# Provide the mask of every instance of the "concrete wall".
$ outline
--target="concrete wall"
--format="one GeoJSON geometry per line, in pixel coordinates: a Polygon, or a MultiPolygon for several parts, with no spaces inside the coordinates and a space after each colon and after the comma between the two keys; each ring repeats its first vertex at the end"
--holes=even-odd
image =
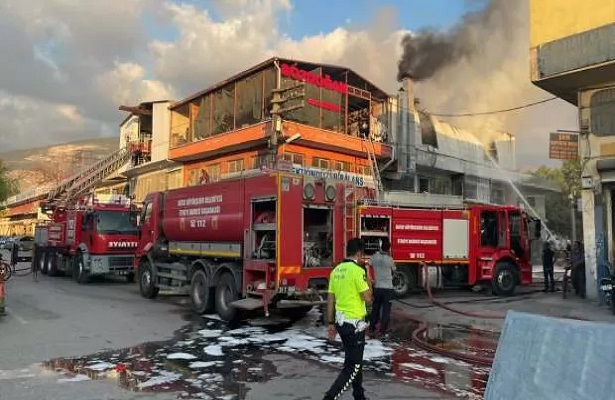
{"type": "Polygon", "coordinates": [[[535,47],[556,40],[615,22],[615,0],[530,0],[530,47],[535,47]]]}
{"type": "Polygon", "coordinates": [[[168,157],[169,148],[170,118],[169,102],[153,103],[153,121],[152,144],[151,162],[166,160],[168,157]]]}

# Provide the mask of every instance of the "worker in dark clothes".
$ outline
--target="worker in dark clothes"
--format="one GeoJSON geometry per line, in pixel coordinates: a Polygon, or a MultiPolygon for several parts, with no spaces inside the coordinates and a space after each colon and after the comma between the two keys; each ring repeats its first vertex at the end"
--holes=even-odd
{"type": "Polygon", "coordinates": [[[347,258],[333,269],[330,275],[328,293],[328,339],[331,341],[335,340],[336,334],[340,335],[345,354],[343,369],[326,394],[323,400],[337,400],[351,385],[353,390],[353,396],[355,400],[366,400],[364,389],[362,383],[362,367],[365,342],[365,331],[367,327],[366,316],[366,303],[372,301],[372,293],[367,276],[366,269],[359,264],[363,254],[363,241],[358,238],[353,238],[347,244],[346,250],[347,258]]]}
{"type": "Polygon", "coordinates": [[[555,291],[554,273],[554,253],[549,242],[545,242],[543,252],[543,263],[544,283],[545,287],[544,292],[550,291],[553,292],[555,291]]]}
{"type": "Polygon", "coordinates": [[[391,302],[393,295],[393,273],[396,269],[395,263],[389,253],[390,247],[390,242],[388,238],[383,238],[381,245],[381,250],[375,253],[372,257],[370,263],[374,272],[374,299],[370,319],[369,336],[375,335],[378,322],[380,322],[380,335],[387,335],[391,311],[391,302]]]}

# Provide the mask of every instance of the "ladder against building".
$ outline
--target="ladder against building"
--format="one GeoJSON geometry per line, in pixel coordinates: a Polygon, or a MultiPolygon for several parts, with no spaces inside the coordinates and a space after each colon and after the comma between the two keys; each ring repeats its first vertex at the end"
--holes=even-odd
{"type": "Polygon", "coordinates": [[[59,185],[51,189],[47,197],[47,203],[50,204],[61,202],[65,202],[85,194],[92,189],[104,179],[108,177],[130,161],[132,154],[125,148],[123,148],[98,161],[88,168],[77,173],[61,182],[59,185]]]}
{"type": "Polygon", "coordinates": [[[382,180],[378,163],[375,153],[375,147],[374,143],[369,136],[364,140],[367,151],[366,151],[370,165],[370,171],[373,178],[377,196],[381,198],[384,190],[382,180]]]}

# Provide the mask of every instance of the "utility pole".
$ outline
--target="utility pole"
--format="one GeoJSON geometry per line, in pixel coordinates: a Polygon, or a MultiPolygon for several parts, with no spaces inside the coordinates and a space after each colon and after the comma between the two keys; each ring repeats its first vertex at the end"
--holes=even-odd
{"type": "Polygon", "coordinates": [[[274,89],[271,103],[272,107],[271,109],[272,123],[269,143],[269,147],[271,151],[272,166],[274,169],[278,156],[278,148],[284,141],[282,134],[282,121],[284,116],[289,113],[305,106],[305,84],[301,83],[294,86],[286,88],[274,89]]]}

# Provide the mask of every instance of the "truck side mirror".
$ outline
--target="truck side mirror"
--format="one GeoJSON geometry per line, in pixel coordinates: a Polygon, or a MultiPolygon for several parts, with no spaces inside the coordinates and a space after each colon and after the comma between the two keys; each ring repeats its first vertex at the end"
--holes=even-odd
{"type": "Polygon", "coordinates": [[[19,253],[19,247],[18,243],[14,242],[12,245],[11,250],[11,262],[10,260],[11,265],[16,265],[18,261],[19,253]]]}

